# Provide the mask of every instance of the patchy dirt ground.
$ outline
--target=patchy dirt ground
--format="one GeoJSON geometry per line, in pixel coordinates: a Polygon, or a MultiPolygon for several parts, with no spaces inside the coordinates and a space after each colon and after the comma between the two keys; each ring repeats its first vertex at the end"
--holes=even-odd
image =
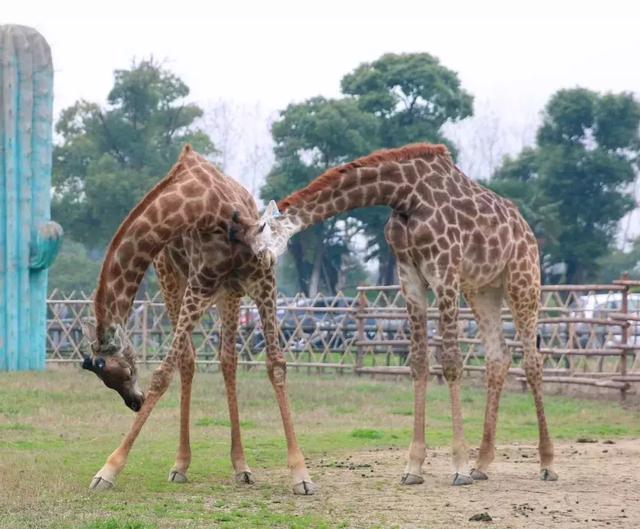
{"type": "Polygon", "coordinates": [[[640,440],[618,440],[611,442],[556,444],[556,468],[561,478],[556,482],[543,482],[538,479],[537,451],[533,445],[499,447],[488,481],[475,483],[468,487],[450,487],[449,482],[450,463],[448,453],[445,449],[428,450],[425,483],[418,486],[405,487],[398,484],[404,464],[404,450],[376,450],[357,453],[343,460],[323,459],[312,461],[312,475],[320,488],[317,496],[298,503],[299,512],[316,511],[347,522],[349,528],[477,528],[485,525],[507,529],[542,527],[565,528],[638,527],[640,523],[640,440]],[[488,512],[492,521],[471,521],[470,517],[488,512]]]}

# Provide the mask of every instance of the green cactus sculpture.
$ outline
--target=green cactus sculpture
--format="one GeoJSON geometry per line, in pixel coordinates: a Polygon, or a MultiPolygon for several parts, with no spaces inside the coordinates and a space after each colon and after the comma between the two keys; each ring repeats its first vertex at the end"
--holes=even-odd
{"type": "Polygon", "coordinates": [[[0,25],[0,371],[43,369],[45,357],[47,269],[56,257],[62,236],[62,227],[50,221],[53,73],[50,49],[44,38],[35,30],[27,27],[11,25],[0,25]]]}

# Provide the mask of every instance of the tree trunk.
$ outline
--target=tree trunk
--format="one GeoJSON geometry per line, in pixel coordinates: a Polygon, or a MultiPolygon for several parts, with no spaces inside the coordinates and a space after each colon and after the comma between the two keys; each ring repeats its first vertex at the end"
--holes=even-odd
{"type": "Polygon", "coordinates": [[[322,270],[322,266],[324,250],[324,245],[320,244],[316,248],[311,276],[309,280],[308,297],[314,297],[318,294],[322,270]]]}
{"type": "Polygon", "coordinates": [[[584,280],[584,269],[580,266],[578,260],[570,259],[566,261],[567,268],[566,269],[566,284],[581,284],[584,280]]]}
{"type": "Polygon", "coordinates": [[[379,260],[380,264],[378,282],[381,285],[389,285],[396,284],[398,280],[396,270],[396,261],[395,257],[391,251],[380,252],[380,256],[379,260]]]}
{"type": "Polygon", "coordinates": [[[335,291],[336,293],[344,290],[346,283],[347,274],[348,270],[348,253],[342,253],[341,258],[340,267],[338,271],[336,284],[335,287],[335,291]]]}
{"type": "Polygon", "coordinates": [[[288,247],[293,257],[293,258],[298,278],[299,291],[305,293],[303,294],[308,295],[308,284],[305,272],[305,265],[302,244],[297,236],[290,240],[288,247]]]}

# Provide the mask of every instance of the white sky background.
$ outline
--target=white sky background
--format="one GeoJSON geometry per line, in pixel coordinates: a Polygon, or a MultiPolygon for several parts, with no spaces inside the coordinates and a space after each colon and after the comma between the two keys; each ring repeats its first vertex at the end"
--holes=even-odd
{"type": "MultiPolygon", "coordinates": [[[[211,110],[224,101],[230,112],[229,123],[233,131],[226,140],[239,145],[229,157],[226,170],[254,190],[270,164],[267,120],[278,109],[316,95],[338,96],[340,78],[362,62],[374,60],[385,52],[429,52],[459,74],[463,87],[475,96],[477,117],[450,132],[461,146],[460,161],[471,176],[485,176],[486,167],[500,160],[476,163],[479,153],[486,158],[516,151],[533,138],[540,110],[550,95],[560,88],[580,86],[601,91],[630,91],[640,95],[640,3],[629,0],[590,1],[443,0],[439,2],[398,0],[386,1],[239,1],[138,1],[1,0],[0,23],[18,23],[36,27],[50,43],[55,63],[55,113],[80,98],[103,103],[112,84],[113,69],[129,67],[133,58],[156,57],[191,86],[191,99],[211,110]]],[[[632,220],[636,233],[640,228],[640,215],[632,220]]]]}

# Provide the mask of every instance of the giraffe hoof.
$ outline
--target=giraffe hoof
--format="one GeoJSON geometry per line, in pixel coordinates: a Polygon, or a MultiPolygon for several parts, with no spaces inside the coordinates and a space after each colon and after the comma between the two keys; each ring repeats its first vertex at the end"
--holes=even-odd
{"type": "Polygon", "coordinates": [[[410,473],[406,473],[402,476],[401,480],[401,484],[404,485],[418,485],[424,483],[424,479],[422,476],[410,473]]]}
{"type": "Polygon", "coordinates": [[[558,479],[558,474],[552,470],[550,469],[542,469],[540,473],[540,479],[544,481],[557,481],[558,479]]]}
{"type": "Polygon", "coordinates": [[[188,479],[185,473],[183,473],[177,470],[171,470],[169,474],[168,480],[169,482],[178,483],[184,483],[188,482],[188,479]]]}
{"type": "Polygon", "coordinates": [[[297,483],[293,485],[293,490],[294,494],[299,495],[315,495],[316,487],[314,483],[310,481],[303,480],[303,481],[297,483]]]}
{"type": "Polygon", "coordinates": [[[472,469],[471,472],[471,477],[472,479],[477,481],[484,480],[488,480],[488,475],[485,473],[477,469],[472,469]]]}
{"type": "Polygon", "coordinates": [[[252,485],[256,483],[250,471],[243,471],[235,474],[235,478],[236,484],[241,485],[252,485]]]}
{"type": "Polygon", "coordinates": [[[92,480],[89,489],[95,491],[105,491],[114,488],[114,483],[105,479],[105,478],[99,476],[95,476],[92,480]]]}
{"type": "Polygon", "coordinates": [[[455,486],[469,485],[473,484],[473,480],[471,476],[464,475],[459,473],[455,473],[457,474],[454,474],[452,485],[455,486]]]}

